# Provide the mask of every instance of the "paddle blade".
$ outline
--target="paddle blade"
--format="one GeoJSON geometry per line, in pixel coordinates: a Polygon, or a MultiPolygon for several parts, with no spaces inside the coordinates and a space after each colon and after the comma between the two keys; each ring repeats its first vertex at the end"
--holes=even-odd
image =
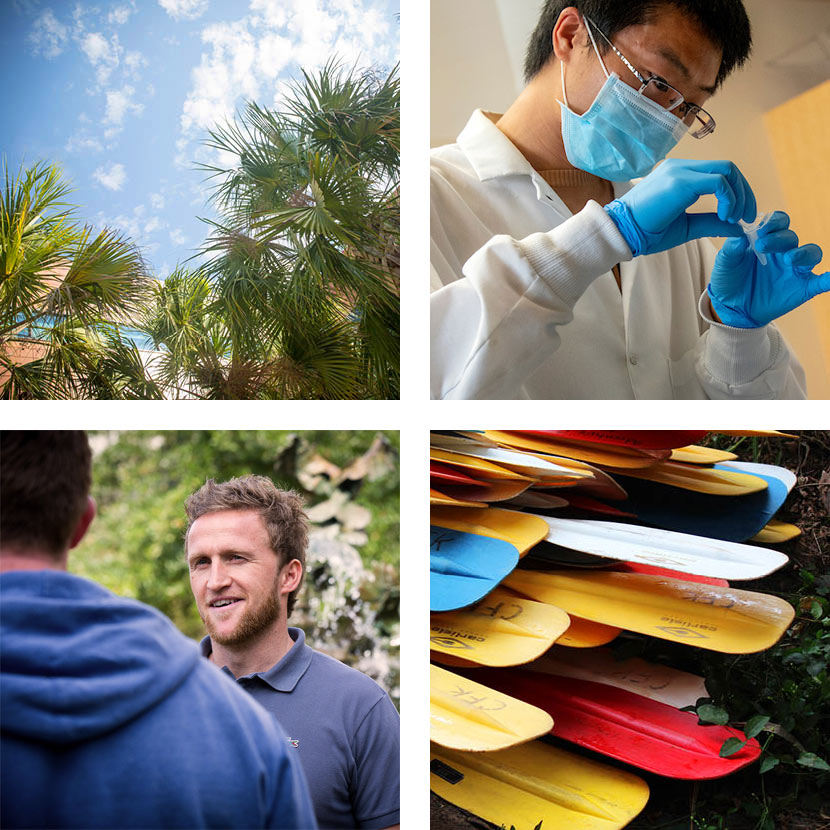
{"type": "Polygon", "coordinates": [[[563,519],[555,517],[540,516],[547,524],[550,530],[546,542],[564,548],[598,556],[656,566],[698,575],[730,580],[755,579],[773,572],[788,562],[788,557],[779,551],[743,544],[632,524],[582,519],[563,519]]]}
{"type": "Polygon", "coordinates": [[[532,434],[555,437],[565,441],[586,442],[594,444],[605,444],[639,450],[649,450],[672,449],[699,441],[707,434],[705,430],[562,430],[532,431],[532,434]]]}
{"type": "Polygon", "coordinates": [[[496,481],[507,480],[529,480],[525,476],[489,461],[460,453],[430,447],[430,461],[439,463],[456,468],[474,477],[478,480],[496,481]]]}
{"type": "Polygon", "coordinates": [[[801,529],[792,524],[781,522],[772,518],[750,541],[765,544],[779,544],[790,540],[798,536],[802,533],[801,529]]]}
{"type": "MultiPolygon", "coordinates": [[[[603,445],[592,445],[566,442],[550,436],[542,436],[532,433],[515,431],[493,431],[487,430],[485,435],[503,446],[515,449],[543,453],[547,455],[571,458],[598,465],[624,469],[646,468],[656,463],[661,456],[658,450],[650,452],[603,445]]],[[[550,458],[551,462],[558,463],[558,458],[550,458]]],[[[669,452],[665,451],[662,457],[668,457],[669,452]]]]}
{"type": "Polygon", "coordinates": [[[431,510],[431,524],[466,532],[498,538],[515,545],[521,555],[547,536],[548,531],[547,524],[539,517],[517,511],[491,507],[484,510],[436,507],[431,510]]]}
{"type": "Polygon", "coordinates": [[[757,759],[761,748],[755,739],[749,740],[741,750],[725,758],[719,755],[723,742],[732,737],[743,738],[740,732],[725,726],[700,726],[696,715],[609,685],[563,677],[547,676],[519,669],[507,670],[483,669],[476,673],[486,684],[523,701],[545,708],[554,718],[553,734],[610,757],[666,777],[691,780],[703,780],[717,778],[733,773],[757,759]]]}
{"type": "Polygon", "coordinates": [[[441,482],[441,491],[444,495],[459,501],[478,502],[497,502],[510,499],[523,492],[530,486],[530,482],[525,480],[520,481],[512,480],[493,480],[479,482],[475,484],[459,484],[447,482],[441,482]]]}
{"type": "Polygon", "coordinates": [[[550,731],[553,725],[552,717],[540,709],[441,668],[430,665],[430,739],[444,747],[477,752],[501,749],[531,740],[550,731]]]}
{"type": "Polygon", "coordinates": [[[696,704],[697,700],[709,696],[703,678],[665,665],[652,663],[637,657],[617,660],[612,650],[607,648],[597,648],[580,651],[566,650],[557,644],[536,660],[524,666],[528,671],[602,683],[626,690],[679,709],[696,704]]]}
{"type": "Polygon", "coordinates": [[[727,451],[694,445],[690,445],[684,447],[673,449],[670,458],[671,461],[688,464],[711,465],[720,462],[729,461],[738,458],[735,454],[727,451]]]}
{"type": "Polygon", "coordinates": [[[430,505],[445,506],[451,506],[475,508],[483,508],[487,507],[487,503],[474,501],[458,499],[431,488],[430,489],[430,505]]]}
{"type": "Polygon", "coordinates": [[[570,621],[570,626],[557,641],[558,645],[572,648],[587,649],[608,644],[614,640],[621,632],[620,628],[599,623],[569,613],[570,621]]]}
{"type": "Polygon", "coordinates": [[[450,612],[430,614],[430,649],[488,666],[510,666],[522,664],[539,657],[568,629],[570,622],[568,615],[556,607],[524,598],[504,589],[496,588],[482,600],[469,608],[450,612]]]}
{"type": "Polygon", "coordinates": [[[656,576],[609,572],[572,573],[568,572],[538,572],[517,569],[505,581],[506,586],[525,596],[561,607],[570,615],[576,615],[643,634],[725,653],[752,653],[768,648],[780,639],[793,619],[795,611],[786,601],[773,596],[730,588],[723,588],[656,576]]]}
{"type": "Polygon", "coordinates": [[[649,795],[648,785],[635,775],[571,753],[541,741],[534,741],[513,748],[485,754],[452,752],[437,746],[432,746],[430,768],[430,787],[440,797],[473,814],[498,826],[529,830],[540,826],[544,830],[617,830],[626,826],[645,806],[649,795]]]}
{"type": "Polygon", "coordinates": [[[431,527],[430,536],[430,611],[454,610],[479,601],[502,580],[518,564],[519,556],[516,547],[502,540],[439,527],[431,527]]]}
{"type": "Polygon", "coordinates": [[[760,463],[739,461],[730,461],[717,464],[717,468],[726,469],[749,474],[756,475],[767,478],[774,478],[781,482],[786,488],[787,493],[791,492],[797,481],[796,475],[789,469],[776,465],[760,463]]]}
{"type": "Polygon", "coordinates": [[[614,565],[612,570],[621,572],[651,574],[652,575],[664,576],[687,581],[696,582],[723,587],[729,587],[729,583],[726,579],[689,574],[669,569],[629,562],[621,562],[614,565]]]}
{"type": "Polygon", "coordinates": [[[782,437],[793,438],[798,437],[791,434],[785,433],[775,430],[712,430],[715,432],[732,437],[782,437]]]}
{"type": "Polygon", "coordinates": [[[500,447],[469,447],[458,450],[459,454],[487,461],[514,472],[549,483],[564,484],[581,478],[590,477],[590,472],[575,469],[569,466],[564,466],[536,455],[521,451],[507,449],[500,447]]]}
{"type": "Polygon", "coordinates": [[[787,498],[787,485],[777,477],[752,473],[768,482],[765,489],[735,498],[725,498],[718,495],[695,492],[652,481],[619,475],[630,497],[625,505],[636,514],[641,522],[674,531],[736,542],[744,542],[761,530],[770,518],[772,518],[787,498]]]}
{"type": "Polygon", "coordinates": [[[639,478],[664,484],[685,490],[719,496],[743,496],[766,489],[768,485],[766,480],[757,476],[730,470],[695,466],[670,461],[657,464],[647,469],[625,469],[625,475],[634,478],[639,478]]]}

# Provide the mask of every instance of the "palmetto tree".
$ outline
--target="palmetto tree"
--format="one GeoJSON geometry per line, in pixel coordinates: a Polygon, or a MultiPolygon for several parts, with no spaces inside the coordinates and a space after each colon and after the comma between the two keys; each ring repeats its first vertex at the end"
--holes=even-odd
{"type": "Polygon", "coordinates": [[[164,285],[145,328],[166,351],[165,378],[177,387],[203,397],[314,398],[397,398],[399,387],[399,84],[397,68],[383,76],[374,71],[345,70],[332,61],[315,75],[303,72],[302,80],[293,84],[277,112],[250,102],[233,122],[209,132],[208,146],[238,160],[231,168],[202,165],[217,181],[212,200],[219,213],[203,251],[209,261],[194,273],[177,272],[169,290],[164,285]]]}
{"type": "Polygon", "coordinates": [[[120,336],[118,323],[126,323],[135,315],[152,282],[138,250],[124,237],[108,229],[95,233],[76,219],[75,210],[66,200],[70,190],[57,166],[41,162],[11,177],[5,163],[3,169],[4,188],[0,208],[0,398],[135,398],[160,397],[160,389],[146,374],[136,347],[120,336]]]}

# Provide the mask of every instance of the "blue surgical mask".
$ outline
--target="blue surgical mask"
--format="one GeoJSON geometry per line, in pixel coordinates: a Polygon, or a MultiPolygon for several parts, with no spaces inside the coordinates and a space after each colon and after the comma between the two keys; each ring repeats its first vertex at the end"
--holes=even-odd
{"type": "Polygon", "coordinates": [[[621,181],[644,176],[675,147],[688,129],[682,121],[658,104],[645,97],[623,82],[616,73],[609,74],[599,53],[590,27],[586,26],[593,46],[607,79],[588,110],[579,116],[569,109],[565,89],[564,64],[560,61],[564,102],[560,102],[563,140],[567,158],[573,166],[610,181],[621,181]]]}

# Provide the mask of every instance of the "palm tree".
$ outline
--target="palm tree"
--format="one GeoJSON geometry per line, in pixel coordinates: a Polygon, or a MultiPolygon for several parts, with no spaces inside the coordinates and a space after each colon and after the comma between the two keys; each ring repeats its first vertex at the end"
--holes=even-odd
{"type": "Polygon", "coordinates": [[[315,76],[303,71],[302,80],[292,84],[278,112],[250,102],[235,120],[210,132],[206,145],[239,159],[232,168],[203,165],[218,181],[211,199],[221,218],[207,221],[213,229],[202,251],[209,261],[188,278],[191,290],[201,283],[202,300],[193,307],[201,314],[199,349],[187,356],[170,345],[183,338],[172,327],[155,341],[169,350],[168,376],[180,383],[186,374],[194,384],[191,390],[203,397],[245,396],[264,398],[395,398],[399,392],[399,83],[397,67],[384,76],[373,70],[345,70],[332,61],[315,76]],[[205,348],[209,342],[221,348],[214,353],[205,348]]]}
{"type": "Polygon", "coordinates": [[[0,398],[134,398],[161,397],[161,389],[146,375],[138,349],[120,334],[119,324],[127,323],[135,316],[152,281],[137,248],[126,238],[106,228],[98,233],[77,221],[74,207],[64,200],[71,192],[57,164],[38,163],[11,178],[5,161],[3,167],[4,188],[0,210],[0,398]]]}

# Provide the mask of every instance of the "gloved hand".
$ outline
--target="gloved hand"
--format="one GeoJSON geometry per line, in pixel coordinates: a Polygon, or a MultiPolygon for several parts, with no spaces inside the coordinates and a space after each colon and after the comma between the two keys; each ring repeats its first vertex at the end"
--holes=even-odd
{"type": "Polygon", "coordinates": [[[699,161],[671,159],[662,163],[623,196],[607,205],[605,209],[615,222],[635,256],[663,251],[697,238],[742,236],[742,232],[737,225],[738,220],[753,221],[756,215],[756,199],[747,181],[735,165],[727,161],[699,161]],[[703,194],[714,194],[718,202],[717,213],[685,213],[703,194]]]}
{"type": "Polygon", "coordinates": [[[789,217],[785,212],[777,211],[759,230],[755,245],[756,250],[767,254],[767,265],[761,265],[750,246],[746,236],[728,240],[717,255],[707,290],[713,310],[725,325],[742,328],[758,328],[785,314],[821,293],[830,291],[830,272],[818,275],[811,272],[822,259],[822,249],[813,243],[798,247],[798,239],[795,233],[788,229],[789,217]]]}

